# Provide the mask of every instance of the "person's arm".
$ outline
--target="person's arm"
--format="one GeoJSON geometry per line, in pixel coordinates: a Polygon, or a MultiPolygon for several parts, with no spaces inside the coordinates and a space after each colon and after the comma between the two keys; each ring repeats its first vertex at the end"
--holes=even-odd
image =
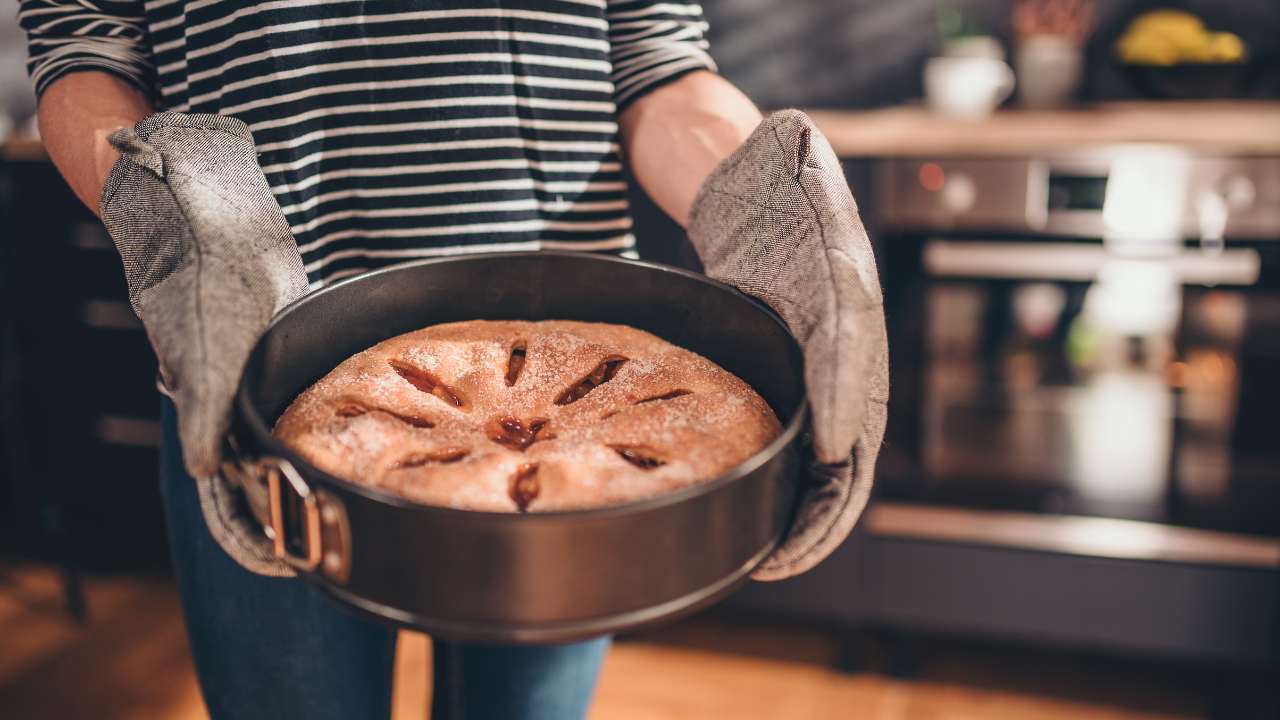
{"type": "Polygon", "coordinates": [[[38,107],[38,122],[42,140],[51,159],[81,201],[95,214],[99,214],[99,203],[104,183],[119,154],[108,142],[107,137],[117,129],[130,127],[153,111],[146,96],[131,85],[110,74],[99,72],[79,72],[65,75],[51,83],[42,95],[38,107]]]}
{"type": "Polygon", "coordinates": [[[689,212],[698,189],[720,162],[738,148],[760,123],[761,114],[752,102],[727,80],[709,70],[686,74],[636,99],[620,116],[622,142],[629,168],[641,187],[660,208],[683,226],[687,225],[689,212]]]}
{"type": "Polygon", "coordinates": [[[107,143],[107,136],[116,129],[130,127],[153,111],[146,95],[154,85],[154,71],[147,38],[142,0],[19,0],[18,19],[28,38],[28,70],[37,97],[39,129],[50,156],[77,195],[95,214],[99,212],[100,195],[106,176],[119,154],[107,143]]]}
{"type": "Polygon", "coordinates": [[[837,155],[812,121],[798,110],[782,110],[764,118],[742,93],[714,73],[701,35],[705,28],[699,7],[646,0],[610,0],[610,26],[623,148],[632,174],[655,203],[684,226],[706,274],[770,305],[803,348],[812,440],[798,507],[783,542],[751,573],[758,580],[777,580],[805,572],[833,552],[847,536],[868,502],[887,416],[888,386],[887,336],[874,255],[837,155]]]}
{"type": "Polygon", "coordinates": [[[745,96],[716,73],[705,36],[707,28],[700,5],[667,0],[608,0],[606,13],[609,24],[610,56],[624,152],[630,171],[657,205],[683,225],[687,223],[689,210],[700,183],[722,159],[731,153],[760,121],[760,114],[745,96]]]}

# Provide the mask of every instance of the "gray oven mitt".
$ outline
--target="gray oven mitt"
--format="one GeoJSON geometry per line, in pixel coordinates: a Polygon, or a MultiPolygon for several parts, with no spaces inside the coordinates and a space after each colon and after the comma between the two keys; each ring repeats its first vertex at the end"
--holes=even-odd
{"type": "Polygon", "coordinates": [[[109,139],[122,154],[108,176],[101,198],[101,216],[123,260],[131,304],[143,323],[159,361],[161,378],[176,407],[184,464],[197,483],[205,518],[215,539],[233,558],[252,571],[274,575],[293,574],[286,565],[276,560],[260,526],[244,513],[237,492],[217,475],[238,381],[251,348],[274,314],[309,290],[305,271],[291,231],[260,169],[252,136],[244,122],[223,116],[162,112],[143,119],[132,129],[117,130],[109,139]]]}
{"type": "Polygon", "coordinates": [[[772,113],[732,155],[723,161],[703,183],[693,203],[688,233],[709,275],[767,303],[783,318],[804,349],[807,393],[812,408],[812,459],[792,529],[777,550],[752,573],[757,580],[778,580],[804,572],[825,558],[846,538],[867,503],[873,480],[874,467],[884,432],[888,394],[888,352],[881,293],[873,252],[837,157],[825,138],[806,115],[793,109],[772,113]]]}

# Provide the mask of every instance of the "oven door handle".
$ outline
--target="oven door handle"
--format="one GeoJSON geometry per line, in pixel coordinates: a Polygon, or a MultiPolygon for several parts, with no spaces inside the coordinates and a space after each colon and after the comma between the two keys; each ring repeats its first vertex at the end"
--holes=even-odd
{"type": "Polygon", "coordinates": [[[1258,281],[1262,264],[1259,254],[1251,248],[1227,248],[1211,255],[1199,250],[1185,249],[1162,256],[1123,256],[1110,251],[1102,244],[1065,243],[1030,243],[929,239],[923,247],[923,262],[927,275],[937,278],[961,278],[1091,282],[1096,280],[1103,266],[1110,262],[1134,260],[1157,263],[1169,267],[1183,284],[1252,286],[1258,281]]]}

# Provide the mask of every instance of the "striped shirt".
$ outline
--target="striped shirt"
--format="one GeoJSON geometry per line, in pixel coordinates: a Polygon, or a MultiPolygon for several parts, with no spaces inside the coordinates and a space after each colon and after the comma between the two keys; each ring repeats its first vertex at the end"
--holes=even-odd
{"type": "Polygon", "coordinates": [[[695,69],[712,69],[700,5],[652,0],[432,0],[424,2],[345,0],[238,2],[214,0],[20,0],[19,18],[29,37],[29,71],[38,95],[63,74],[91,69],[109,72],[148,92],[157,108],[234,116],[246,122],[253,132],[264,173],[288,220],[314,286],[407,259],[481,251],[557,249],[632,251],[635,246],[618,143],[617,111],[647,91],[695,69]]]}

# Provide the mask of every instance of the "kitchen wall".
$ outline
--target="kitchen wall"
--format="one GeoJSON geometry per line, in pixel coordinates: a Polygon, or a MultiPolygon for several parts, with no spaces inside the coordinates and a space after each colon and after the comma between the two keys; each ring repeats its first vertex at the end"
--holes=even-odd
{"type": "MultiPolygon", "coordinates": [[[[866,108],[904,101],[921,96],[920,70],[923,62],[939,45],[936,17],[939,6],[958,9],[1008,43],[1011,0],[893,0],[702,0],[711,28],[712,53],[724,73],[764,107],[788,106],[866,108]]],[[[1132,98],[1136,93],[1122,69],[1111,60],[1111,46],[1133,16],[1155,7],[1181,7],[1201,16],[1210,28],[1235,32],[1245,39],[1261,69],[1254,95],[1280,98],[1280,73],[1269,70],[1280,64],[1280,3],[1273,0],[1101,0],[1097,5],[1098,24],[1088,47],[1088,62],[1082,100],[1132,98]]],[[[35,108],[25,76],[26,44],[11,7],[9,12],[0,12],[0,114],[23,119],[35,108]]]]}
{"type": "Polygon", "coordinates": [[[4,135],[9,122],[21,122],[35,112],[35,100],[26,74],[27,46],[25,34],[18,25],[16,17],[16,2],[3,6],[0,10],[0,136],[4,135]]]}
{"type": "MultiPolygon", "coordinates": [[[[936,17],[939,6],[955,9],[1009,43],[1011,0],[894,0],[787,0],[702,0],[711,28],[712,53],[724,72],[765,108],[789,106],[863,108],[900,102],[921,96],[921,65],[939,46],[936,17]]],[[[1112,60],[1111,47],[1132,17],[1154,7],[1184,8],[1200,16],[1211,29],[1236,32],[1246,41],[1259,65],[1274,67],[1280,60],[1280,4],[1271,0],[1102,0],[1096,4],[1097,26],[1087,49],[1087,65],[1082,100],[1131,98],[1137,95],[1122,69],[1112,60]]],[[[1280,98],[1280,74],[1261,70],[1254,95],[1280,98]]]]}

